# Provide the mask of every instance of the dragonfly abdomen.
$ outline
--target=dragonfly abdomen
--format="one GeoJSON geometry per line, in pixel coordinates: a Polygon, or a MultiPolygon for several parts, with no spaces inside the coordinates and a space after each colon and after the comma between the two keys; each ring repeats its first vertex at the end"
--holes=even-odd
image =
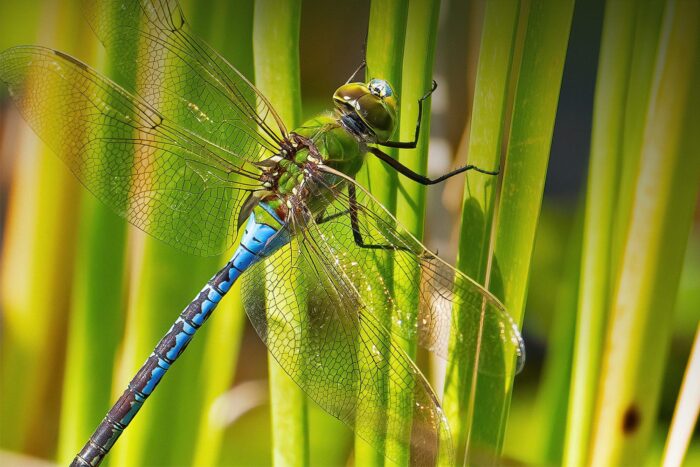
{"type": "Polygon", "coordinates": [[[130,382],[126,390],[110,410],[83,448],[73,461],[71,466],[94,466],[99,464],[140,409],[171,366],[183,352],[198,330],[211,315],[220,301],[245,270],[286,243],[288,239],[285,234],[260,215],[265,211],[262,206],[250,215],[243,237],[231,260],[215,275],[205,285],[193,301],[189,303],[130,382]]]}

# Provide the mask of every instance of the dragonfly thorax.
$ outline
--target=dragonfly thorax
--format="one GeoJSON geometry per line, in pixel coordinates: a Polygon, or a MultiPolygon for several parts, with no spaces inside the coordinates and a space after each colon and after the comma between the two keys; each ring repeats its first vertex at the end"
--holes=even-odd
{"type": "Polygon", "coordinates": [[[261,181],[266,192],[259,195],[260,199],[274,209],[280,219],[286,222],[292,215],[296,220],[315,215],[333,200],[327,188],[327,173],[323,167],[327,167],[351,177],[355,175],[362,165],[367,147],[363,140],[349,130],[341,121],[341,117],[335,113],[318,115],[306,122],[291,133],[281,146],[280,153],[259,163],[262,170],[261,181]]]}

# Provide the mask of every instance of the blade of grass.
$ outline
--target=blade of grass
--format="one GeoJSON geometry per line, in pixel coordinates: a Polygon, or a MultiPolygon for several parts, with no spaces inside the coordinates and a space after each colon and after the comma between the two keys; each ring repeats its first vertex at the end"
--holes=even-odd
{"type": "MultiPolygon", "coordinates": [[[[23,124],[17,150],[19,154],[16,178],[8,204],[8,222],[4,250],[12,253],[3,260],[2,286],[3,308],[3,322],[0,419],[0,442],[3,446],[30,454],[49,458],[54,456],[60,399],[60,382],[63,365],[63,349],[70,296],[66,291],[70,289],[77,213],[75,209],[79,187],[73,176],[54,153],[36,139],[29,127],[23,124]]],[[[71,51],[85,51],[84,39],[88,31],[81,22],[78,1],[61,3],[49,2],[42,6],[39,41],[71,51]]]]}
{"type": "Polygon", "coordinates": [[[566,431],[561,428],[567,424],[567,407],[569,402],[571,375],[573,364],[573,359],[579,289],[581,256],[582,247],[584,207],[583,202],[579,202],[576,219],[569,235],[568,245],[565,251],[564,269],[562,282],[558,290],[551,328],[547,341],[547,352],[541,379],[538,388],[535,412],[540,423],[540,429],[538,439],[538,453],[533,462],[549,465],[561,465],[563,460],[564,446],[566,431]]]}
{"type": "MultiPolygon", "coordinates": [[[[523,316],[531,257],[543,190],[573,10],[573,1],[544,0],[533,2],[529,7],[521,61],[519,67],[518,84],[515,92],[510,131],[500,198],[496,207],[497,217],[493,233],[493,260],[488,275],[487,286],[503,303],[515,321],[520,322],[523,316]]],[[[495,462],[490,453],[501,453],[514,367],[513,356],[506,356],[504,377],[494,378],[479,374],[474,401],[475,412],[470,422],[470,433],[467,439],[468,456],[471,462],[495,462]]],[[[483,353],[492,349],[481,349],[483,353]]]]}
{"type": "Polygon", "coordinates": [[[611,310],[610,328],[606,343],[592,439],[591,462],[596,465],[641,462],[646,451],[657,408],[661,377],[670,337],[670,322],[687,239],[700,180],[700,158],[698,154],[700,119],[696,111],[700,102],[700,93],[694,84],[700,76],[700,51],[699,46],[700,6],[697,2],[671,1],[666,5],[642,147],[639,176],[636,183],[629,228],[611,310]]]}
{"type": "MultiPolygon", "coordinates": [[[[122,313],[124,309],[126,222],[88,192],[82,190],[75,274],[73,282],[73,301],[70,318],[65,371],[63,381],[63,396],[58,458],[60,463],[68,464],[93,431],[112,401],[112,369],[117,351],[122,328],[122,313]]],[[[111,76],[115,76],[119,70],[119,66],[107,57],[100,46],[93,55],[98,67],[111,76]]],[[[121,74],[122,85],[133,86],[133,78],[121,74]]],[[[112,21],[120,21],[116,9],[112,14],[112,21]]],[[[111,182],[107,179],[103,179],[103,185],[111,182]]],[[[102,137],[109,138],[107,131],[102,137]]],[[[130,51],[123,50],[124,55],[130,51]]]]}
{"type": "MultiPolygon", "coordinates": [[[[375,78],[387,80],[395,90],[402,89],[401,77],[408,12],[408,1],[404,0],[371,1],[366,50],[366,60],[367,64],[366,75],[367,80],[375,78]]],[[[358,180],[371,191],[374,196],[392,213],[396,213],[397,193],[397,173],[377,158],[368,156],[363,168],[358,175],[358,180]]],[[[355,465],[374,466],[384,465],[385,459],[384,450],[389,449],[392,456],[405,457],[392,446],[380,447],[387,440],[378,440],[374,448],[356,435],[355,442],[355,465]]],[[[360,362],[361,371],[372,371],[361,378],[379,378],[376,384],[380,387],[387,387],[387,373],[378,374],[372,362],[360,362]]],[[[390,252],[377,253],[377,260],[383,267],[383,278],[393,278],[393,271],[390,252]]],[[[391,329],[391,316],[381,316],[377,319],[388,329],[391,329]]],[[[395,149],[386,152],[395,158],[398,153],[395,149]]],[[[389,389],[383,402],[386,406],[390,396],[389,389]]],[[[386,286],[392,290],[392,281],[388,279],[386,286]]],[[[358,412],[362,412],[360,399],[358,412]]]]}
{"type": "MultiPolygon", "coordinates": [[[[418,112],[418,98],[424,95],[432,86],[432,78],[440,3],[427,0],[420,0],[409,3],[404,49],[403,76],[400,95],[403,99],[401,106],[402,116],[398,136],[400,141],[410,141],[414,139],[418,112]]],[[[426,200],[426,187],[404,178],[399,178],[396,196],[396,217],[406,229],[419,239],[423,238],[426,200]]],[[[403,149],[399,151],[399,160],[416,173],[427,174],[428,146],[430,135],[430,100],[423,102],[423,109],[418,146],[414,149],[403,149]]],[[[416,268],[409,274],[398,271],[394,279],[396,286],[395,297],[398,310],[416,310],[419,306],[416,284],[420,283],[420,269],[416,268]]],[[[408,464],[413,457],[410,448],[398,445],[393,446],[388,443],[385,449],[392,461],[400,465],[408,464]]],[[[400,388],[391,380],[389,387],[391,401],[402,398],[407,400],[397,403],[412,408],[412,392],[400,388]]],[[[416,354],[416,339],[405,341],[398,339],[396,344],[415,360],[416,354]]],[[[411,413],[407,413],[404,425],[396,429],[404,430],[393,439],[411,439],[411,413]]],[[[394,370],[400,373],[405,372],[402,366],[394,364],[394,370]]],[[[415,320],[407,326],[418,326],[415,320]]],[[[417,440],[416,444],[420,444],[422,440],[417,440]]],[[[426,453],[421,453],[423,459],[426,453]]]]}
{"type": "Polygon", "coordinates": [[[607,2],[606,7],[596,88],[585,217],[579,290],[579,308],[575,346],[565,450],[565,463],[570,466],[577,466],[585,463],[589,436],[603,344],[607,305],[610,295],[610,276],[613,272],[609,267],[613,241],[610,228],[617,213],[614,201],[620,177],[625,105],[633,46],[635,19],[638,4],[634,2],[607,2]]]}
{"type": "MultiPolygon", "coordinates": [[[[219,264],[218,258],[200,258],[177,251],[160,241],[133,230],[131,239],[133,263],[130,276],[131,284],[126,328],[121,359],[115,379],[113,398],[117,397],[175,319],[204,283],[208,280],[219,264]]],[[[169,372],[167,383],[160,385],[157,392],[140,411],[137,421],[126,430],[110,455],[113,465],[119,466],[168,464],[176,464],[191,455],[193,430],[201,407],[197,398],[192,396],[198,384],[197,379],[203,346],[195,343],[191,345],[169,372]]],[[[210,325],[199,332],[208,337],[210,325]]]]}
{"type": "MultiPolygon", "coordinates": [[[[132,260],[130,293],[123,353],[115,380],[114,397],[120,395],[126,384],[183,309],[224,261],[216,257],[202,258],[180,252],[156,239],[134,231],[132,238],[132,260]]],[[[140,412],[137,421],[127,430],[111,455],[114,465],[128,465],[177,464],[192,456],[193,427],[197,425],[202,408],[203,388],[199,380],[200,364],[204,350],[203,342],[192,344],[169,372],[167,383],[162,385],[140,412]]],[[[185,11],[190,12],[195,19],[204,21],[214,13],[211,9],[187,8],[190,4],[184,4],[185,11]]],[[[165,86],[172,85],[171,80],[176,80],[178,86],[196,86],[197,82],[187,81],[187,77],[166,75],[161,83],[165,86]]],[[[201,329],[199,341],[207,339],[213,326],[209,325],[201,329]]],[[[171,54],[163,54],[160,66],[167,67],[171,54]]],[[[182,116],[178,124],[187,125],[187,116],[182,116]]],[[[152,165],[157,172],[159,161],[153,160],[152,165]]],[[[218,229],[221,225],[208,225],[209,229],[218,229]]],[[[136,89],[143,85],[137,78],[136,89]]],[[[139,47],[146,45],[138,38],[139,47]]],[[[173,95],[171,99],[180,98],[173,95]]]]}
{"type": "MultiPolygon", "coordinates": [[[[661,25],[666,0],[651,0],[637,3],[634,31],[633,50],[630,64],[629,81],[626,87],[627,94],[624,112],[624,123],[621,149],[622,155],[622,162],[620,167],[619,188],[617,203],[617,211],[613,217],[613,236],[611,257],[619,261],[627,233],[636,180],[639,172],[639,157],[643,140],[642,136],[647,116],[647,112],[661,25]]],[[[619,264],[614,264],[610,273],[613,277],[619,268],[619,264]]]]}
{"type": "Polygon", "coordinates": [[[664,452],[663,467],[669,467],[681,466],[688,449],[700,411],[700,326],[698,326],[695,338],[674,413],[664,452]]]}
{"type": "MultiPolygon", "coordinates": [[[[199,380],[202,388],[202,409],[199,416],[198,431],[193,453],[193,465],[204,467],[216,465],[219,459],[225,428],[216,419],[212,407],[215,402],[230,386],[234,376],[240,348],[242,334],[246,319],[240,295],[240,281],[234,285],[223,304],[206,342],[199,380]]],[[[252,31],[253,27],[253,0],[240,1],[233,5],[226,0],[210,0],[206,5],[200,6],[199,11],[206,10],[213,12],[205,18],[200,18],[199,24],[193,24],[194,29],[203,32],[202,37],[232,63],[241,72],[252,79],[253,71],[252,31]]],[[[223,255],[228,259],[232,255],[228,254],[223,255]]]]}
{"type": "MultiPolygon", "coordinates": [[[[299,62],[299,35],[301,8],[301,2],[297,0],[287,2],[280,0],[257,0],[255,5],[254,26],[254,53],[256,85],[269,100],[287,125],[293,128],[300,124],[301,112],[299,62]]],[[[275,465],[309,465],[308,417],[306,396],[275,360],[268,355],[268,367],[270,382],[272,434],[273,442],[273,459],[275,465]]],[[[286,282],[286,287],[294,287],[294,277],[277,277],[271,270],[266,281],[280,280],[286,282]]]]}
{"type": "MultiPolygon", "coordinates": [[[[518,0],[486,3],[477,71],[468,150],[468,163],[490,170],[500,167],[501,147],[507,112],[506,106],[520,5],[518,0]]],[[[461,219],[460,244],[457,267],[478,282],[485,283],[489,247],[497,182],[497,178],[481,174],[467,173],[461,219]]],[[[444,406],[451,428],[458,462],[462,463],[474,407],[470,404],[474,390],[472,377],[474,365],[471,356],[476,354],[477,348],[465,352],[456,350],[457,342],[453,335],[450,344],[450,356],[447,369],[444,399],[444,406]],[[467,361],[459,356],[471,357],[467,361]]],[[[471,335],[474,331],[474,322],[459,322],[460,332],[465,335],[471,335]]],[[[460,311],[458,304],[453,311],[459,319],[460,311]]],[[[468,339],[473,343],[477,339],[468,339]]]]}
{"type": "MultiPolygon", "coordinates": [[[[406,36],[404,50],[401,95],[403,99],[401,103],[402,116],[399,134],[401,142],[413,140],[418,112],[418,99],[431,89],[440,3],[427,0],[419,0],[409,4],[406,36]]],[[[419,239],[423,238],[425,214],[426,187],[401,177],[398,181],[396,216],[405,228],[419,239]]],[[[420,174],[426,175],[428,162],[428,145],[430,137],[431,110],[431,99],[424,101],[419,141],[416,148],[399,150],[398,158],[403,165],[420,174]]]]}

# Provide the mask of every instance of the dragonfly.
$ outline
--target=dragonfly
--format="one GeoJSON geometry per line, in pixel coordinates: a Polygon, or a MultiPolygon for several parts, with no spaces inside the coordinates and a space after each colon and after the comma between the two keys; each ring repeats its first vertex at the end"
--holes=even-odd
{"type": "Polygon", "coordinates": [[[412,462],[422,465],[434,460],[439,450],[454,459],[448,422],[432,387],[396,339],[411,340],[442,358],[450,352],[472,352],[479,373],[503,376],[511,367],[522,367],[525,349],[518,328],[501,303],[484,288],[431,252],[396,220],[355,178],[367,158],[375,157],[412,181],[428,186],[473,169],[489,177],[497,174],[468,165],[433,179],[414,172],[383,152],[381,147],[416,148],[424,103],[436,85],[420,99],[414,140],[405,142],[391,140],[397,124],[398,96],[387,80],[354,81],[352,77],[333,93],[333,110],[314,117],[290,132],[267,99],[239,71],[191,31],[176,0],[85,0],[86,19],[124,75],[133,77],[131,86],[117,84],[77,59],[59,51],[37,46],[19,46],[0,52],[0,79],[29,125],[53,149],[88,190],[139,229],[183,251],[198,255],[217,255],[233,247],[240,229],[245,229],[232,257],[202,288],[175,321],[71,463],[75,466],[98,466],[170,368],[231,287],[245,273],[259,277],[272,270],[277,278],[294,277],[294,287],[269,280],[263,295],[251,281],[243,281],[242,296],[248,318],[272,356],[309,397],[379,450],[390,443],[411,454],[412,462]],[[473,332],[463,332],[457,322],[472,323],[473,332]],[[118,12],[120,22],[110,19],[118,12]]]}

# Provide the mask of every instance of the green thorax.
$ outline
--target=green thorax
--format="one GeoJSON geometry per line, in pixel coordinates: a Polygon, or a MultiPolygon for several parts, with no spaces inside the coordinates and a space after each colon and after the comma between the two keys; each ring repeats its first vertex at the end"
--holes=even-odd
{"type": "MultiPolygon", "coordinates": [[[[330,113],[319,115],[309,120],[298,128],[294,132],[311,140],[322,157],[325,164],[332,168],[341,172],[350,177],[354,177],[363,164],[366,146],[354,136],[341,124],[337,115],[330,113]]],[[[299,151],[296,158],[298,162],[305,160],[308,154],[306,151],[299,151]]]]}
{"type": "Polygon", "coordinates": [[[367,83],[347,83],[336,90],[332,99],[337,111],[316,116],[293,131],[281,145],[280,153],[259,162],[263,172],[260,180],[266,189],[251,196],[252,201],[244,204],[240,218],[244,218],[257,200],[262,201],[269,211],[258,206],[257,212],[264,217],[273,212],[282,223],[286,222],[290,213],[321,214],[333,200],[334,190],[340,189],[346,180],[333,175],[327,170],[323,170],[320,163],[353,179],[362,166],[368,143],[380,143],[388,141],[395,129],[398,99],[388,82],[380,79],[374,79],[367,83]]]}
{"type": "MultiPolygon", "coordinates": [[[[315,164],[319,162],[352,178],[359,170],[363,163],[366,146],[360,139],[349,132],[340,122],[337,114],[322,114],[309,120],[293,132],[311,143],[308,148],[305,144],[294,152],[292,157],[286,156],[283,152],[267,171],[270,192],[260,197],[277,215],[282,221],[286,220],[290,206],[298,196],[303,196],[306,207],[313,213],[321,212],[334,199],[331,190],[321,189],[314,192],[313,196],[304,188],[305,168],[310,161],[315,164]]],[[[327,182],[336,185],[338,180],[334,178],[327,182]]],[[[260,211],[259,215],[264,217],[270,215],[260,211]]],[[[290,136],[294,141],[294,135],[290,136]]]]}

